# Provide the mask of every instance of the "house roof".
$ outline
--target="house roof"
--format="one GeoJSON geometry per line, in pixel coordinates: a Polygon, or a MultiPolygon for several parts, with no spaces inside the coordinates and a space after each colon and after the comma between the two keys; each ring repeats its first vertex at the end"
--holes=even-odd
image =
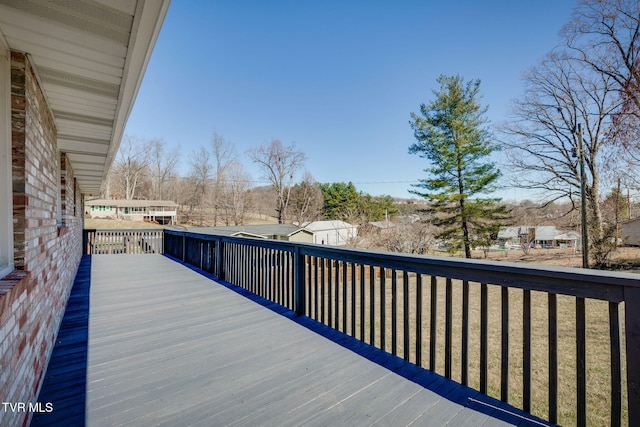
{"type": "Polygon", "coordinates": [[[334,230],[355,228],[357,226],[338,220],[328,220],[324,221],[314,221],[307,224],[303,227],[314,232],[329,230],[334,230]]]}
{"type": "Polygon", "coordinates": [[[98,206],[102,205],[106,206],[125,207],[170,207],[175,208],[179,206],[173,201],[149,200],[132,200],[110,199],[94,199],[85,201],[85,205],[90,206],[98,206]]]}
{"type": "Polygon", "coordinates": [[[536,226],[535,229],[535,239],[538,241],[543,241],[554,240],[556,236],[562,233],[561,231],[557,230],[555,226],[536,226]]]}
{"type": "Polygon", "coordinates": [[[252,237],[290,236],[302,232],[312,234],[312,232],[303,228],[288,224],[263,224],[259,225],[232,226],[212,227],[205,227],[190,229],[190,231],[195,231],[206,234],[215,234],[233,236],[240,235],[252,237]]]}
{"type": "Polygon", "coordinates": [[[141,0],[133,1],[111,0],[77,0],[66,2],[0,0],[0,38],[4,37],[10,49],[27,53],[34,65],[38,80],[52,112],[57,132],[59,150],[67,154],[82,194],[98,194],[119,147],[126,123],[142,80],[143,75],[171,0],[141,0]]]}

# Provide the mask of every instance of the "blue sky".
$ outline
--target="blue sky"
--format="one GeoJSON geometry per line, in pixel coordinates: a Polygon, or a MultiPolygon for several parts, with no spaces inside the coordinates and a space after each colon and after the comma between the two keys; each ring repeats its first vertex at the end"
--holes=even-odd
{"type": "MultiPolygon", "coordinates": [[[[483,105],[489,105],[488,118],[494,125],[508,118],[510,101],[523,93],[522,74],[559,43],[558,31],[569,19],[575,0],[425,0],[421,1],[333,0],[313,1],[173,0],[167,15],[124,133],[146,139],[163,138],[170,147],[182,147],[181,173],[187,175],[189,154],[200,146],[208,146],[214,131],[232,143],[249,174],[262,186],[260,172],[245,154],[246,150],[279,138],[284,144],[293,144],[307,155],[306,168],[318,182],[354,182],[357,189],[374,195],[387,194],[398,197],[409,197],[410,183],[425,177],[426,160],[407,152],[414,140],[408,116],[432,99],[439,74],[459,74],[467,80],[480,78],[483,105]]],[[[528,196],[519,191],[505,188],[496,195],[512,200],[528,196]]]]}

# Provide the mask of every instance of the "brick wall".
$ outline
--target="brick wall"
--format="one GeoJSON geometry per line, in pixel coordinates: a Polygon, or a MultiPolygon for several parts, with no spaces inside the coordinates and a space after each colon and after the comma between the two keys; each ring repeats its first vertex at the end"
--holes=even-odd
{"type": "MultiPolygon", "coordinates": [[[[11,52],[12,165],[14,217],[14,251],[16,272],[0,281],[0,402],[35,402],[82,253],[82,215],[81,198],[73,177],[73,171],[65,156],[58,153],[55,127],[51,113],[39,86],[33,67],[26,55],[19,52],[11,52]],[[60,208],[63,225],[59,227],[57,218],[60,208]]],[[[27,425],[29,413],[5,412],[0,407],[0,425],[27,425]]]]}

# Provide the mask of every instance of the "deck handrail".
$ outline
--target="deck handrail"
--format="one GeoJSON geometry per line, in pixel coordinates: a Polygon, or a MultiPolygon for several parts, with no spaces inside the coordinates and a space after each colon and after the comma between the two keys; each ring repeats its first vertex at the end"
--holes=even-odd
{"type": "Polygon", "coordinates": [[[575,381],[576,423],[585,426],[587,419],[586,300],[608,301],[610,396],[610,425],[619,425],[626,417],[630,425],[640,425],[640,312],[640,279],[636,274],[616,272],[413,255],[281,241],[203,234],[181,231],[165,230],[165,253],[210,273],[222,280],[235,284],[292,309],[298,315],[306,315],[373,345],[410,360],[421,366],[425,356],[430,370],[437,371],[439,351],[438,343],[438,287],[445,286],[444,353],[444,376],[452,379],[454,360],[454,310],[461,310],[460,383],[469,384],[469,300],[470,290],[480,292],[479,391],[487,394],[491,361],[488,349],[489,333],[489,288],[500,288],[500,373],[499,398],[507,403],[510,397],[510,376],[515,374],[510,366],[510,312],[509,289],[522,290],[522,369],[522,409],[532,413],[532,291],[546,293],[548,364],[548,421],[558,423],[558,295],[575,296],[575,381]],[[460,288],[462,303],[454,307],[453,291],[460,288]],[[423,310],[427,286],[430,291],[428,310],[423,310]],[[430,348],[423,351],[422,344],[427,338],[430,348]],[[422,328],[429,315],[429,331],[422,328]],[[627,410],[623,403],[624,392],[627,396],[627,410]],[[626,367],[626,388],[622,385],[626,367]],[[623,337],[627,343],[623,352],[623,337]]]}
{"type": "Polygon", "coordinates": [[[163,229],[85,229],[83,232],[83,248],[85,254],[112,254],[116,253],[131,254],[136,254],[163,253],[163,229]]]}

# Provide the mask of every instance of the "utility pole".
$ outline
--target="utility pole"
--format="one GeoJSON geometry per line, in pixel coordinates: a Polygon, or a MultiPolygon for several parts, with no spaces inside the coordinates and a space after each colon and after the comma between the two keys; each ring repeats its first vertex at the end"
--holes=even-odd
{"type": "Polygon", "coordinates": [[[582,124],[580,122],[577,126],[578,152],[580,168],[581,207],[581,213],[582,245],[582,268],[589,268],[589,248],[588,229],[587,216],[586,193],[585,159],[582,124]]]}

